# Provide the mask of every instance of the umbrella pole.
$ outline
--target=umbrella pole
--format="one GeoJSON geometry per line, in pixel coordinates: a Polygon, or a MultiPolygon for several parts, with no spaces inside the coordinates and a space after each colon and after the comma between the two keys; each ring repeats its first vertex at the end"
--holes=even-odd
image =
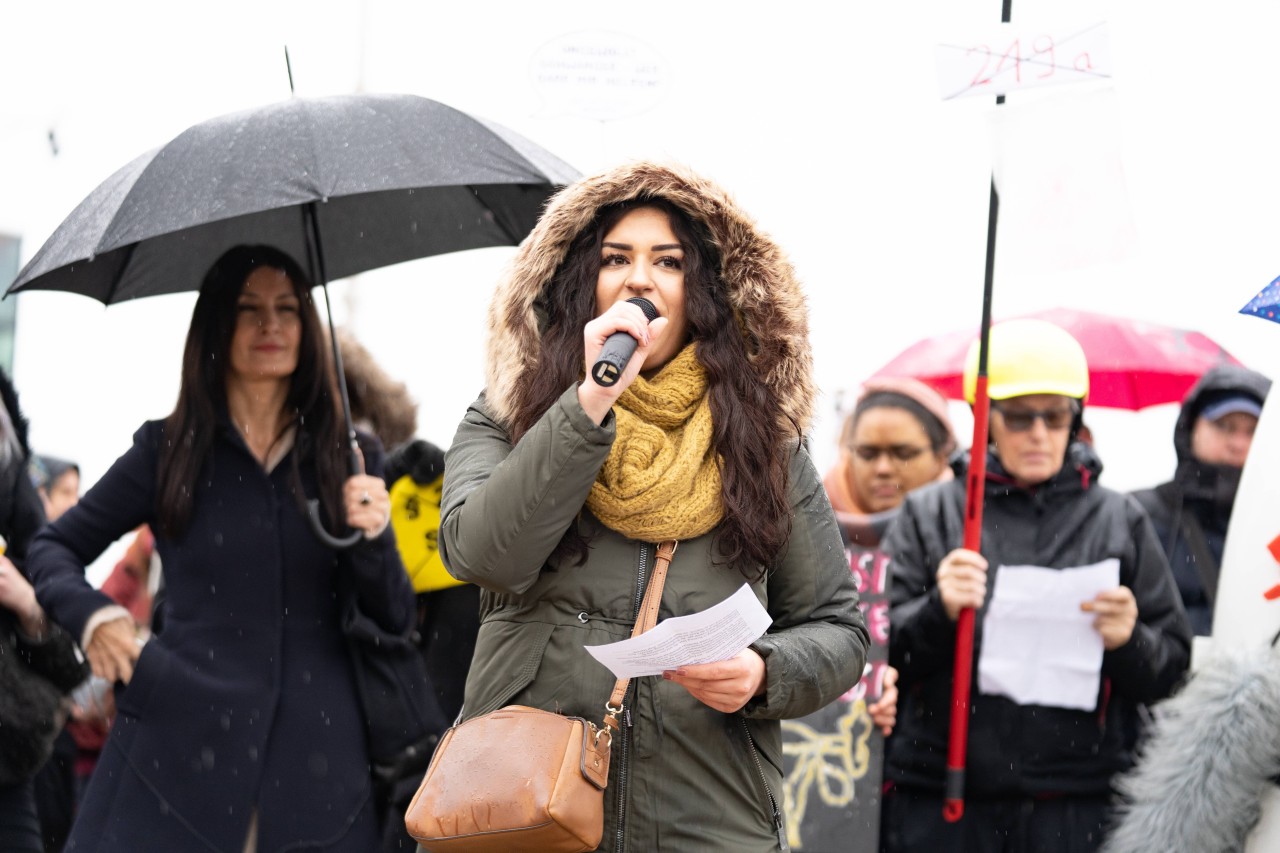
{"type": "MultiPolygon", "coordinates": [[[[989,425],[988,362],[999,198],[993,177],[990,184],[987,239],[982,310],[979,341],[979,356],[973,407],[974,423],[966,485],[966,504],[963,543],[965,550],[980,551],[989,425]]],[[[957,621],[946,776],[945,780],[943,815],[947,822],[958,822],[963,816],[974,636],[976,614],[974,608],[962,608],[957,621]]],[[[1002,0],[1002,24],[1010,21],[1012,0],[1002,0]]],[[[1004,95],[996,97],[997,106],[1004,103],[1004,95]]]]}
{"type": "MultiPolygon", "coordinates": [[[[352,476],[363,473],[363,464],[351,415],[349,397],[341,353],[334,327],[333,314],[327,284],[327,277],[315,202],[310,202],[303,207],[309,251],[314,259],[314,284],[318,284],[323,292],[338,390],[349,449],[349,471],[352,476]]],[[[357,530],[341,538],[333,536],[324,528],[319,499],[309,499],[307,503],[312,531],[321,541],[335,549],[349,548],[358,541],[362,534],[357,530]]]]}

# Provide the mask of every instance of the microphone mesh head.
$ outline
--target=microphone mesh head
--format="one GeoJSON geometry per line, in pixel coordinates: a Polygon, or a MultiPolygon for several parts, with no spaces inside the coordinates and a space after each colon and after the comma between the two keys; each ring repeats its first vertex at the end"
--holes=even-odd
{"type": "Polygon", "coordinates": [[[654,305],[647,299],[643,297],[633,297],[626,300],[629,303],[637,305],[645,315],[647,320],[651,322],[658,318],[659,314],[654,305]]]}

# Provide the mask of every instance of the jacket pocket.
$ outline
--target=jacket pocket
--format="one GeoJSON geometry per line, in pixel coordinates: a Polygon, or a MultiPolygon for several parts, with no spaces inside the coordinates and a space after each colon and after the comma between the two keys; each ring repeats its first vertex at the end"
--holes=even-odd
{"type": "Polygon", "coordinates": [[[781,747],[780,730],[775,721],[765,721],[748,718],[744,718],[752,743],[759,751],[761,755],[774,769],[780,777],[784,775],[784,764],[781,747]]]}
{"type": "Polygon", "coordinates": [[[780,737],[780,727],[738,716],[745,737],[747,754],[761,785],[765,797],[766,817],[772,827],[778,844],[777,849],[786,853],[790,850],[787,838],[781,800],[783,779],[780,737]],[[767,768],[772,768],[772,775],[767,768]]]}
{"type": "Polygon", "coordinates": [[[127,686],[117,694],[117,711],[138,718],[142,717],[147,706],[158,685],[164,681],[171,664],[170,653],[159,644],[156,640],[152,639],[144,645],[134,667],[134,672],[127,686]]]}
{"type": "Polygon", "coordinates": [[[482,625],[467,682],[462,719],[470,719],[493,711],[508,704],[531,684],[538,673],[546,649],[555,626],[551,623],[490,621],[482,625]]]}

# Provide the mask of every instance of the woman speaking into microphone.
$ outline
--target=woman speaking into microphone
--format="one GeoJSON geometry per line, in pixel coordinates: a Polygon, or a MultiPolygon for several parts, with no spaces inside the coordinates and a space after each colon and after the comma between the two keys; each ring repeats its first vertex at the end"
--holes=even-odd
{"type": "Polygon", "coordinates": [[[583,180],[559,193],[523,246],[492,300],[486,391],[465,414],[447,459],[441,525],[441,555],[452,574],[482,586],[482,621],[462,715],[465,720],[513,703],[589,718],[600,718],[615,678],[582,648],[626,638],[660,542],[679,542],[661,598],[660,619],[703,611],[747,583],[774,620],[767,633],[733,658],[631,680],[622,730],[614,740],[605,799],[604,850],[766,851],[783,848],[781,719],[812,713],[853,685],[863,670],[868,640],[834,516],[801,438],[811,415],[813,390],[806,310],[799,283],[781,250],[713,183],[682,170],[640,162],[583,180]],[[637,346],[612,384],[600,384],[593,370],[609,337],[621,331],[637,346]],[[648,319],[635,297],[651,302],[657,317],[648,319]]]}

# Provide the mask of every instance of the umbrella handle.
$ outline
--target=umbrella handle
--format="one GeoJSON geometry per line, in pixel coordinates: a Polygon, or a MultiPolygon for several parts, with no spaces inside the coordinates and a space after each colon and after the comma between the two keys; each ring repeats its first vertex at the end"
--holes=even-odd
{"type": "Polygon", "coordinates": [[[357,530],[346,536],[341,538],[333,536],[325,529],[321,516],[320,503],[318,499],[307,500],[308,518],[312,531],[322,543],[336,550],[344,550],[355,545],[363,535],[361,531],[357,530]]]}

